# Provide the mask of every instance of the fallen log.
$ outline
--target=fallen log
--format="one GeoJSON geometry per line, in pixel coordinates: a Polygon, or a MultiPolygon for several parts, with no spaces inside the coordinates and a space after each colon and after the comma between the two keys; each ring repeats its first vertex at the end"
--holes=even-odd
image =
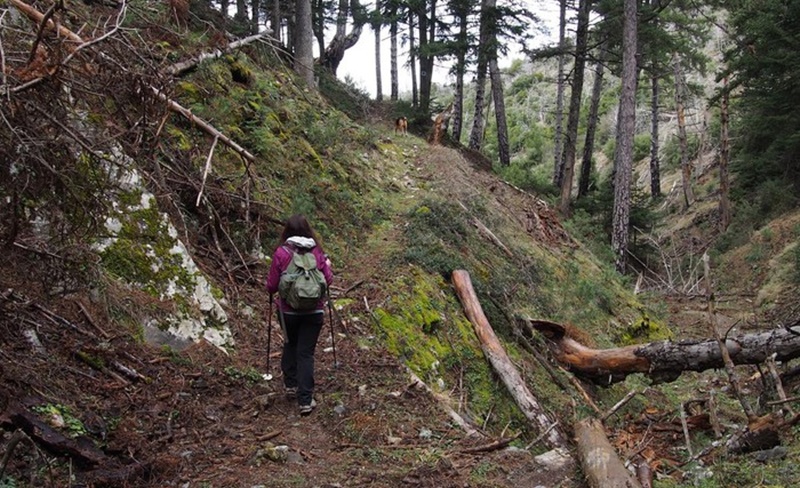
{"type": "Polygon", "coordinates": [[[472,324],[481,343],[482,350],[494,369],[508,389],[523,414],[538,427],[540,432],[545,432],[545,440],[550,447],[566,447],[566,441],[559,428],[553,428],[554,422],[548,416],[537,400],[530,391],[496,336],[483,311],[473,289],[469,275],[465,270],[454,270],[452,277],[453,284],[460,299],[466,315],[472,324]]]}
{"type": "Polygon", "coordinates": [[[577,422],[574,427],[578,455],[586,480],[591,488],[641,488],[641,484],[627,470],[608,439],[601,423],[596,419],[589,418],[577,422]]]}
{"type": "Polygon", "coordinates": [[[91,468],[105,463],[109,459],[102,451],[96,448],[91,440],[82,436],[72,439],[65,436],[22,406],[17,405],[9,407],[3,416],[7,420],[3,423],[10,424],[24,432],[27,436],[47,451],[55,455],[67,456],[78,466],[82,468],[91,468]]]}
{"type": "MultiPolygon", "coordinates": [[[[644,373],[656,383],[675,381],[683,371],[702,371],[725,367],[717,339],[672,341],[658,341],[645,344],[606,349],[594,349],[583,345],[567,335],[566,326],[548,321],[528,319],[530,327],[542,333],[546,338],[556,360],[563,364],[575,374],[598,385],[607,385],[624,380],[626,376],[635,373],[644,373]]],[[[725,344],[735,365],[762,363],[774,353],[776,360],[786,361],[800,357],[800,325],[788,329],[773,329],[769,331],[726,338],[725,344]]]]}

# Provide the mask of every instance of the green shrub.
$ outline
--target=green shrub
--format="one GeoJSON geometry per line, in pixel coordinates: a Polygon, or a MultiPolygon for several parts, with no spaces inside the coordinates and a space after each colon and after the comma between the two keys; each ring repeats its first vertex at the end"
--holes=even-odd
{"type": "Polygon", "coordinates": [[[646,134],[639,134],[635,135],[634,140],[634,148],[633,157],[634,161],[638,161],[646,157],[650,154],[651,137],[650,134],[644,133],[646,134]]]}
{"type": "MultiPolygon", "coordinates": [[[[676,136],[668,139],[664,145],[661,157],[661,167],[662,171],[673,170],[679,168],[681,163],[680,148],[680,143],[678,137],[676,136]]],[[[700,139],[697,134],[687,134],[687,156],[690,161],[695,158],[699,149],[700,139]]]]}

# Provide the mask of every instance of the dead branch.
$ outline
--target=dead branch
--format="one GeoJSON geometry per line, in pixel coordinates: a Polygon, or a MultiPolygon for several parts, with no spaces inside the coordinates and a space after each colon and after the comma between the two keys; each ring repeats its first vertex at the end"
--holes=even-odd
{"type": "MultiPolygon", "coordinates": [[[[251,153],[207,122],[197,117],[189,110],[172,100],[161,90],[151,85],[150,88],[159,100],[167,103],[169,109],[182,115],[209,134],[218,138],[248,161],[255,162],[256,158],[251,153]]],[[[94,40],[86,42],[79,36],[63,26],[58,27],[59,34],[78,44],[73,53],[99,42],[115,32],[121,23],[125,9],[125,4],[123,3],[115,28],[108,33],[94,40]]],[[[43,20],[43,14],[20,0],[9,0],[13,5],[37,23],[43,20]]],[[[41,82],[44,78],[40,78],[6,91],[15,93],[31,86],[36,83],[41,82]]],[[[50,28],[56,28],[51,19],[47,24],[50,28]]],[[[109,56],[101,55],[106,61],[113,62],[109,56]]],[[[73,56],[69,56],[65,61],[69,60],[73,56]]]]}
{"type": "Polygon", "coordinates": [[[702,258],[704,269],[704,276],[705,289],[708,307],[709,327],[718,344],[729,380],[737,398],[742,406],[745,413],[750,421],[756,418],[756,414],[745,397],[742,391],[734,368],[734,364],[727,346],[720,335],[716,325],[716,317],[713,290],[711,285],[710,268],[710,259],[707,253],[704,253],[702,258]]]}
{"type": "Polygon", "coordinates": [[[5,471],[8,463],[18,443],[22,440],[28,438],[22,430],[16,430],[13,434],[9,440],[6,445],[6,450],[0,463],[0,481],[3,480],[5,471]]]}
{"type": "Polygon", "coordinates": [[[606,420],[615,413],[623,406],[629,402],[635,395],[639,393],[637,390],[632,390],[627,393],[625,397],[618,402],[610,409],[604,414],[599,419],[601,423],[605,423],[606,420]]]}
{"type": "Polygon", "coordinates": [[[200,64],[203,61],[217,58],[227,53],[256,41],[270,37],[266,32],[243,38],[230,43],[223,49],[218,49],[209,53],[202,53],[193,58],[176,63],[164,69],[163,72],[173,76],[178,76],[200,64]]]}
{"type": "Polygon", "coordinates": [[[787,398],[785,391],[776,367],[776,363],[773,354],[767,358],[766,363],[775,384],[776,390],[781,400],[784,401],[784,408],[789,415],[794,416],[795,414],[791,406],[787,404],[786,400],[787,398]]]}
{"type": "Polygon", "coordinates": [[[79,301],[76,301],[82,313],[89,323],[96,330],[106,339],[110,338],[110,335],[106,331],[99,327],[83,304],[79,301]]]}
{"type": "Polygon", "coordinates": [[[248,161],[252,162],[256,162],[256,157],[240,145],[211,125],[193,114],[190,110],[182,106],[173,100],[169,99],[162,91],[155,87],[150,87],[159,100],[161,100],[168,104],[169,109],[183,116],[207,133],[217,138],[230,147],[248,161]]]}
{"type": "Polygon", "coordinates": [[[485,445],[465,449],[458,451],[461,453],[468,454],[472,454],[485,452],[489,452],[505,448],[514,440],[520,436],[516,435],[508,438],[500,439],[496,440],[485,445]]]}
{"type": "Polygon", "coordinates": [[[693,452],[691,444],[691,440],[686,417],[685,404],[681,402],[680,407],[680,416],[681,424],[687,451],[690,457],[693,456],[693,452]]]}
{"type": "Polygon", "coordinates": [[[508,257],[513,257],[513,254],[510,250],[492,231],[476,218],[473,218],[472,224],[485,236],[505,253],[508,257]]]}
{"type": "Polygon", "coordinates": [[[211,163],[215,147],[216,147],[219,137],[215,136],[214,140],[208,154],[205,164],[205,166],[202,178],[201,187],[196,200],[196,206],[200,206],[200,203],[207,178],[209,172],[211,167],[211,163]]]}
{"type": "Polygon", "coordinates": [[[482,435],[484,434],[474,427],[462,416],[449,405],[449,400],[446,396],[434,391],[412,371],[407,369],[412,381],[412,385],[417,385],[423,389],[439,402],[440,406],[446,411],[448,415],[468,436],[482,435]]]}

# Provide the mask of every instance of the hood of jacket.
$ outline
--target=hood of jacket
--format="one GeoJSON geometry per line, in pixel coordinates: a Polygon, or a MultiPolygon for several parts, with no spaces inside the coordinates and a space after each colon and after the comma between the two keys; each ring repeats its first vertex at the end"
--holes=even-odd
{"type": "Polygon", "coordinates": [[[298,236],[294,236],[289,238],[285,241],[286,244],[294,248],[307,250],[312,249],[316,246],[316,241],[312,238],[298,236]]]}

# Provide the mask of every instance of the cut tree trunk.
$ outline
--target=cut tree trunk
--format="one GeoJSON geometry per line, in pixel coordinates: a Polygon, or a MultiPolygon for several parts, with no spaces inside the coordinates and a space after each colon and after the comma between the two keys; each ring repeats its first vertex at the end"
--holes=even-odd
{"type": "MultiPolygon", "coordinates": [[[[528,320],[529,325],[549,339],[549,345],[556,360],[568,367],[573,373],[598,385],[607,385],[624,380],[627,375],[635,373],[644,373],[656,382],[669,382],[677,379],[683,371],[702,371],[725,367],[719,345],[715,339],[677,341],[658,341],[645,344],[606,349],[592,349],[567,336],[567,327],[553,322],[538,320],[528,320]]],[[[735,365],[763,363],[773,353],[777,361],[786,361],[800,357],[800,325],[789,328],[775,329],[764,332],[725,338],[725,344],[735,365]]]]}
{"type": "Polygon", "coordinates": [[[550,447],[566,447],[566,439],[532,394],[502,346],[483,312],[474,290],[468,273],[464,270],[454,270],[452,278],[454,286],[467,316],[473,326],[480,341],[483,352],[515,400],[518,406],[525,416],[538,427],[539,431],[543,433],[544,439],[550,447]]]}
{"type": "Polygon", "coordinates": [[[598,420],[589,418],[580,421],[575,424],[575,433],[578,455],[586,480],[591,488],[641,488],[641,484],[629,473],[608,439],[602,425],[598,420]]]}

